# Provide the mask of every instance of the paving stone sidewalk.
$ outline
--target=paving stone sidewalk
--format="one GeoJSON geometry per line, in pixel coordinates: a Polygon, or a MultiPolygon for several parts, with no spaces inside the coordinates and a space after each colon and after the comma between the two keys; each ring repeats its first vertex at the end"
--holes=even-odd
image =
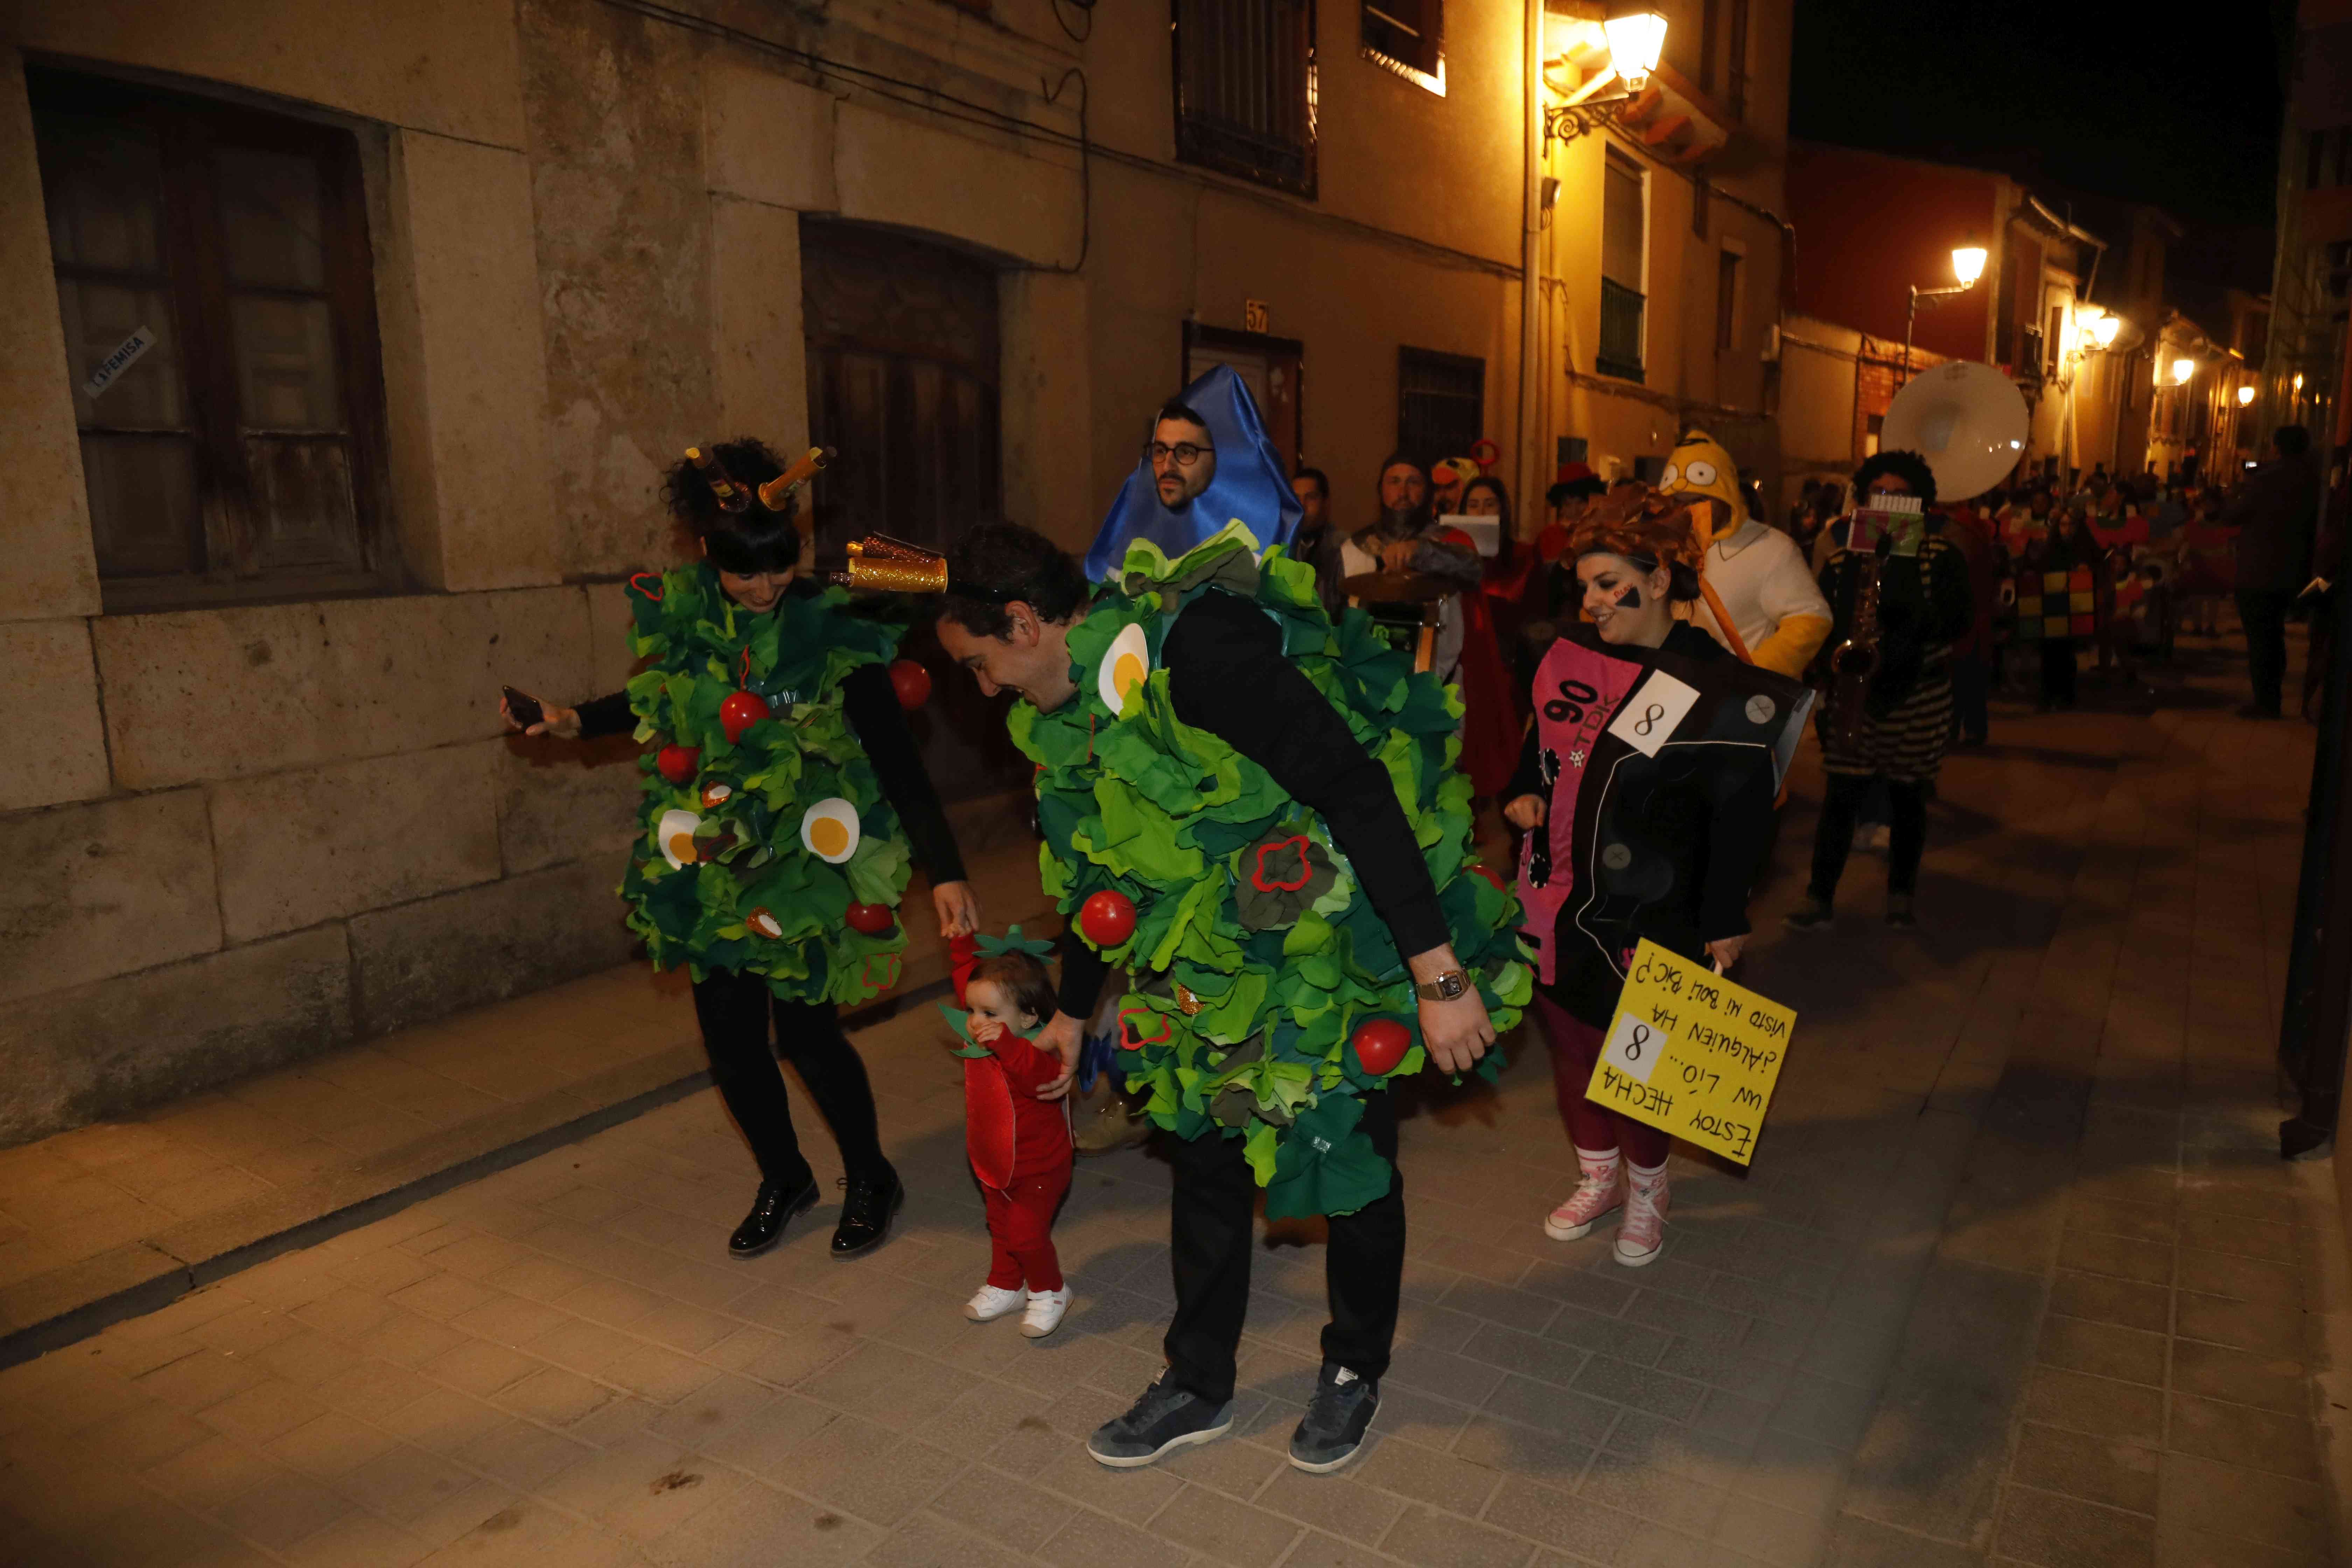
{"type": "Polygon", "coordinates": [[[930,1019],[904,1015],[862,1032],[890,1146],[914,1192],[897,1240],[847,1266],[824,1257],[830,1202],[771,1256],[737,1265],[721,1249],[752,1184],[747,1156],[707,1092],[255,1268],[0,1376],[0,1538],[10,1563],[1081,1564],[1563,1564],[2322,1563],[2331,1559],[2310,1388],[2317,1247],[2340,1246],[2335,1213],[2270,1155],[2270,1073],[2309,731],[2227,720],[2219,684],[2196,684],[2160,712],[2002,717],[1999,747],[1954,758],[1935,815],[1918,936],[1895,937],[1877,920],[1879,862],[1856,856],[1832,935],[1781,933],[1776,920],[1799,891],[1819,778],[1801,776],[1759,914],[1751,983],[1801,1010],[1798,1041],[1751,1173],[1681,1160],[1668,1258],[1637,1273],[1609,1261],[1606,1236],[1554,1245],[1538,1220],[1574,1181],[1543,1060],[1524,1040],[1497,1090],[1417,1092],[1402,1132],[1412,1240],[1402,1336],[1371,1448],[1338,1477],[1294,1472],[1282,1451],[1315,1375],[1322,1264],[1313,1227],[1277,1226],[1258,1253],[1235,1435],[1141,1472],[1095,1467],[1081,1440],[1154,1375],[1166,1314],[1165,1165],[1141,1151],[1086,1161],[1055,1234],[1079,1297],[1062,1332],[1040,1343],[957,1315],[987,1265],[980,1205],[962,1163],[960,1072],[930,1019]]]}

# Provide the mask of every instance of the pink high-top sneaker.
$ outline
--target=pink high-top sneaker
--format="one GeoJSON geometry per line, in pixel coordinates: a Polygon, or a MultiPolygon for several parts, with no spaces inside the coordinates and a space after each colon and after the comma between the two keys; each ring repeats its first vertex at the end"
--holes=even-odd
{"type": "Polygon", "coordinates": [[[1543,1224],[1546,1234],[1555,1240],[1568,1241],[1580,1238],[1590,1233],[1597,1222],[1623,1205],[1626,1192],[1619,1151],[1592,1152],[1580,1148],[1576,1151],[1582,1176],[1573,1195],[1549,1215],[1543,1224]]]}
{"type": "Polygon", "coordinates": [[[1663,1163],[1653,1169],[1630,1167],[1624,1216],[1614,1242],[1614,1261],[1628,1268],[1646,1267],[1661,1255],[1670,1194],[1666,1166],[1663,1163]]]}

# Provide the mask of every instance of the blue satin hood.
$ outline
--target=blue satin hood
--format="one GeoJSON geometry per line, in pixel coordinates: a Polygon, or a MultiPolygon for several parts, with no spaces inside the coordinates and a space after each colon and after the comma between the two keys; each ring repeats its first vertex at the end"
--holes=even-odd
{"type": "Polygon", "coordinates": [[[1110,579],[1122,564],[1132,541],[1149,538],[1172,559],[1198,546],[1238,518],[1264,547],[1291,542],[1303,513],[1289,483],[1287,468],[1271,445],[1248,387],[1230,367],[1218,364],[1186,387],[1182,400],[1203,417],[1216,450],[1217,470],[1208,487],[1183,511],[1172,511],[1159,501],[1148,460],[1141,458],[1122,486],[1085,561],[1087,576],[1097,583],[1110,579]]]}

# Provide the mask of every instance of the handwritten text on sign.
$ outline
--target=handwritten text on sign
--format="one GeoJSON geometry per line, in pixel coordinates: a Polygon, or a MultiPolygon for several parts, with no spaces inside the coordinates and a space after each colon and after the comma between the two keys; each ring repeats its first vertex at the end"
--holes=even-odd
{"type": "Polygon", "coordinates": [[[1794,1013],[1716,973],[1709,966],[1683,958],[1646,940],[1640,942],[1586,1095],[1592,1101],[1748,1164],[1793,1032],[1794,1013]]]}

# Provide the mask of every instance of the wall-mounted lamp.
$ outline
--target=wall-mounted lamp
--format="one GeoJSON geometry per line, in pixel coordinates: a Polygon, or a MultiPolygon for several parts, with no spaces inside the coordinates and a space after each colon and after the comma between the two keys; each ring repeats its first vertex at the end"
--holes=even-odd
{"type": "Polygon", "coordinates": [[[2236,399],[2241,407],[2250,406],[2256,395],[2256,388],[2251,384],[2239,385],[2236,391],[2236,399]]]}
{"type": "Polygon", "coordinates": [[[1546,155],[1554,140],[1570,141],[1589,133],[1608,122],[1644,90],[1660,58],[1667,26],[1665,18],[1653,10],[1612,17],[1601,23],[1610,55],[1610,68],[1593,78],[1587,87],[1595,89],[1613,79],[1622,82],[1622,90],[1604,96],[1575,96],[1563,105],[1544,108],[1543,122],[1546,155]]]}
{"type": "Polygon", "coordinates": [[[1966,292],[1973,287],[1982,275],[1988,258],[1988,251],[1972,241],[1951,250],[1951,260],[1954,275],[1958,280],[1954,285],[1924,289],[1915,285],[1910,286],[1905,345],[1903,380],[1907,384],[1914,326],[1919,301],[1926,300],[1932,303],[1944,298],[1966,292]]]}
{"type": "Polygon", "coordinates": [[[2196,368],[2195,361],[2189,357],[2179,357],[2173,361],[2171,366],[2171,376],[2174,385],[2184,385],[2192,378],[2196,368]]]}

